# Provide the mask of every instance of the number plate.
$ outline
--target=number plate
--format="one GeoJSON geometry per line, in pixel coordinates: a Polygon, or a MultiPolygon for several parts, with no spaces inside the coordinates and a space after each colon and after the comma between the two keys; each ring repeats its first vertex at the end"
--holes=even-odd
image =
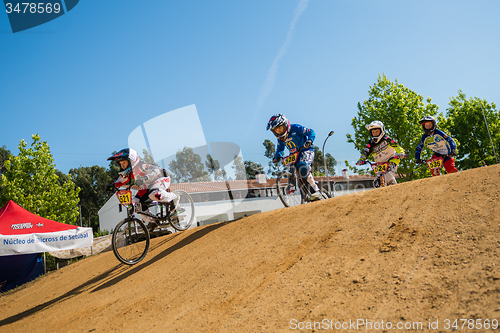
{"type": "Polygon", "coordinates": [[[119,200],[122,205],[126,206],[131,204],[131,191],[129,190],[122,190],[117,192],[117,196],[119,200]]]}
{"type": "Polygon", "coordinates": [[[284,158],[283,159],[283,164],[286,166],[288,166],[295,163],[297,159],[298,153],[299,152],[292,154],[284,158]]]}
{"type": "Polygon", "coordinates": [[[382,163],[384,164],[379,164],[372,166],[373,171],[377,174],[381,174],[387,172],[388,168],[388,163],[382,163]]]}
{"type": "Polygon", "coordinates": [[[440,169],[442,166],[442,159],[435,159],[427,162],[429,167],[429,168],[434,169],[440,169]]]}

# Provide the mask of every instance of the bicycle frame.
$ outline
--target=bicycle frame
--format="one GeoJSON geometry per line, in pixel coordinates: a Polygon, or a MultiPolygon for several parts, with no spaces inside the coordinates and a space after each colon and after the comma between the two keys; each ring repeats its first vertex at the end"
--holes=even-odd
{"type": "MultiPolygon", "coordinates": [[[[155,206],[159,206],[159,213],[155,215],[148,212],[144,212],[139,209],[136,209],[132,203],[132,192],[128,186],[120,187],[116,193],[116,194],[121,205],[127,209],[127,217],[130,218],[134,217],[134,213],[151,218],[160,226],[170,224],[174,229],[179,230],[173,223],[170,217],[170,205],[162,202],[150,201],[145,202],[149,208],[155,206]]],[[[141,203],[137,204],[141,206],[141,203]]]]}
{"type": "Polygon", "coordinates": [[[138,213],[138,214],[150,217],[154,219],[158,222],[165,222],[168,218],[169,213],[170,211],[169,206],[162,203],[157,203],[152,201],[148,203],[148,208],[156,205],[160,205],[160,216],[157,216],[140,211],[134,211],[134,206],[132,203],[132,192],[128,186],[124,190],[122,186],[116,193],[117,198],[121,202],[119,203],[127,209],[127,217],[133,217],[134,213],[138,213]],[[166,207],[166,214],[163,214],[163,206],[166,207]]]}

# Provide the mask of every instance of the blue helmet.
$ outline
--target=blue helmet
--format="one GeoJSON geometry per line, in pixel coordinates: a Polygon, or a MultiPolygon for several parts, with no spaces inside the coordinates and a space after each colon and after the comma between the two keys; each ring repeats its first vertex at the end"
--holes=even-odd
{"type": "Polygon", "coordinates": [[[276,137],[282,141],[284,141],[287,137],[290,130],[290,123],[286,116],[282,114],[277,114],[272,116],[268,122],[266,129],[267,130],[271,130],[276,137]]]}
{"type": "Polygon", "coordinates": [[[112,156],[107,159],[117,163],[118,165],[120,161],[122,161],[127,160],[129,163],[127,167],[119,172],[119,175],[125,178],[131,173],[132,169],[132,164],[130,159],[130,155],[135,153],[135,151],[128,148],[126,148],[119,151],[112,156]]]}

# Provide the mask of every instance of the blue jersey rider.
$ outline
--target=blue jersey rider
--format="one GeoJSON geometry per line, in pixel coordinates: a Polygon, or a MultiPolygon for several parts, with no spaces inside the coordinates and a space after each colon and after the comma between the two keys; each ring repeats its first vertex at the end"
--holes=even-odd
{"type": "MultiPolygon", "coordinates": [[[[443,165],[447,173],[453,173],[458,171],[455,166],[455,160],[453,156],[457,156],[456,143],[449,135],[438,129],[436,119],[432,116],[426,116],[419,121],[423,129],[424,133],[420,141],[415,150],[415,162],[418,164],[422,163],[421,157],[421,153],[426,144],[433,152],[433,158],[443,157],[443,165]]],[[[439,175],[431,168],[431,175],[434,176],[439,175]]]]}
{"type": "Polygon", "coordinates": [[[277,139],[277,147],[275,155],[273,159],[273,163],[277,163],[283,156],[285,146],[292,153],[294,153],[303,147],[304,147],[299,154],[297,161],[294,165],[297,169],[300,176],[309,183],[315,192],[311,196],[310,201],[323,199],[319,188],[315,182],[311,172],[311,165],[314,159],[314,149],[312,145],[315,138],[315,133],[312,129],[306,128],[298,124],[290,124],[289,120],[282,114],[276,114],[271,117],[267,125],[266,130],[271,130],[277,139]]]}

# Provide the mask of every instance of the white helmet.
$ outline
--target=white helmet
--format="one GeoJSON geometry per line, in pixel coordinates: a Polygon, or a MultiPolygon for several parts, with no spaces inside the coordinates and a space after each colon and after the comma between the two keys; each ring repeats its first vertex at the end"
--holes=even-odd
{"type": "Polygon", "coordinates": [[[385,129],[384,124],[380,121],[374,121],[365,127],[367,128],[367,129],[370,133],[375,143],[378,143],[385,135],[385,129]],[[380,129],[380,134],[377,136],[373,136],[372,131],[375,129],[380,129]]]}

